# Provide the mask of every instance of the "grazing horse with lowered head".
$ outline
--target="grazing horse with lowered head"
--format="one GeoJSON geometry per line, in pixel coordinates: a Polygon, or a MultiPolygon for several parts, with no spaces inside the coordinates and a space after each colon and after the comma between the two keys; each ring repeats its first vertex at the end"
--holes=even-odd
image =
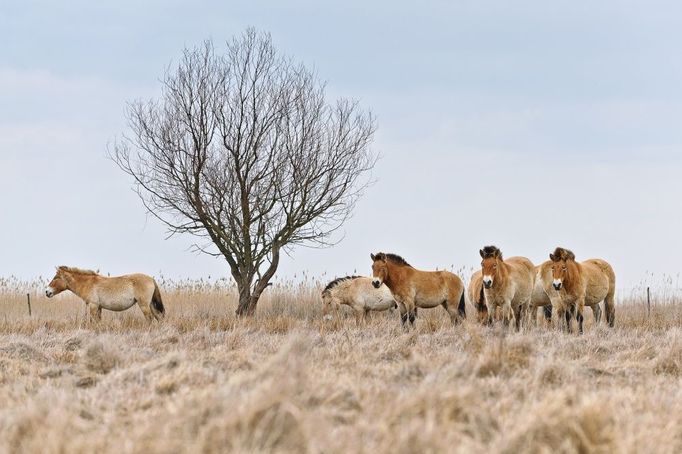
{"type": "Polygon", "coordinates": [[[576,262],[573,252],[564,248],[557,247],[554,252],[550,253],[549,272],[541,273],[542,283],[544,289],[551,301],[552,306],[556,311],[559,318],[564,317],[566,321],[566,330],[571,330],[571,315],[575,312],[580,334],[583,334],[583,311],[585,306],[594,306],[603,301],[606,320],[610,327],[614,327],[615,317],[615,274],[610,264],[602,259],[589,259],[580,263],[576,262]]]}
{"type": "Polygon", "coordinates": [[[372,260],[373,286],[378,289],[383,283],[390,289],[401,313],[401,319],[403,326],[409,320],[412,326],[416,318],[416,308],[431,308],[442,305],[448,313],[452,322],[456,323],[465,317],[465,298],[463,281],[456,275],[447,271],[423,271],[415,269],[401,257],[395,254],[379,252],[370,256],[372,260]]]}
{"type": "Polygon", "coordinates": [[[479,251],[482,259],[481,266],[483,293],[487,310],[489,324],[493,323],[493,315],[497,307],[501,307],[504,325],[509,325],[510,320],[515,319],[516,330],[520,330],[521,319],[529,307],[534,286],[535,274],[535,267],[530,260],[524,257],[514,257],[504,260],[500,249],[494,246],[487,246],[479,251]]]}
{"type": "Polygon", "coordinates": [[[397,305],[390,291],[386,285],[381,285],[378,289],[373,286],[371,277],[352,276],[346,276],[332,281],[326,286],[322,293],[322,299],[324,304],[323,315],[326,317],[332,309],[336,309],[340,305],[349,305],[353,310],[356,317],[356,323],[359,325],[361,321],[366,320],[370,311],[383,311],[395,308],[397,305]]]}
{"type": "Polygon", "coordinates": [[[102,308],[113,311],[124,311],[137,303],[146,318],[150,323],[153,319],[161,320],[165,315],[165,311],[158,286],[152,277],[142,274],[134,274],[115,277],[104,277],[93,271],[64,266],[59,266],[54,277],[49,284],[45,292],[46,296],[50,298],[66,290],[70,290],[84,301],[89,312],[92,321],[100,321],[102,308]]]}

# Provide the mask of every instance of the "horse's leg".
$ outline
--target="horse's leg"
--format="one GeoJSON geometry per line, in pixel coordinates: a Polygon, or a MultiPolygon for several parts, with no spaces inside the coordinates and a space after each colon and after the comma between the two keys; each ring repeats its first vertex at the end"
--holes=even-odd
{"type": "Polygon", "coordinates": [[[504,326],[508,328],[510,323],[511,322],[514,315],[514,312],[512,308],[511,303],[510,301],[505,301],[505,302],[502,307],[502,312],[503,322],[504,326]]]}
{"type": "Polygon", "coordinates": [[[150,323],[152,323],[154,319],[154,316],[149,302],[145,303],[140,298],[136,298],[136,301],[142,312],[146,320],[150,323]]]}
{"type": "Polygon", "coordinates": [[[522,322],[525,326],[530,328],[531,326],[535,326],[537,322],[537,307],[533,306],[529,303],[522,308],[523,317],[522,322]],[[532,323],[531,318],[535,318],[532,323]]]}
{"type": "Polygon", "coordinates": [[[604,302],[604,306],[606,318],[606,322],[608,323],[609,327],[613,328],[615,321],[615,301],[614,303],[615,290],[611,290],[606,296],[604,302]]]}
{"type": "Polygon", "coordinates": [[[595,324],[599,324],[601,319],[602,312],[599,304],[594,304],[596,305],[591,306],[593,313],[595,324]]]}
{"type": "Polygon", "coordinates": [[[363,325],[365,325],[367,324],[367,320],[369,317],[369,309],[365,308],[363,308],[362,313],[362,321],[363,325]]]}
{"type": "Polygon", "coordinates": [[[543,306],[543,314],[545,319],[547,323],[551,324],[552,318],[552,305],[550,304],[546,304],[548,305],[543,306]]]}
{"type": "Polygon", "coordinates": [[[514,308],[515,326],[517,332],[520,331],[521,323],[523,317],[525,316],[526,312],[524,309],[526,306],[522,304],[514,308]]]}
{"type": "Polygon", "coordinates": [[[557,320],[557,325],[558,330],[566,332],[568,329],[570,321],[570,314],[568,310],[562,305],[555,307],[556,316],[557,320]]]}
{"type": "Polygon", "coordinates": [[[417,314],[417,312],[416,307],[409,312],[409,316],[410,326],[414,326],[417,314]]]}
{"type": "Polygon", "coordinates": [[[416,318],[416,305],[414,299],[410,297],[403,300],[403,303],[405,307],[405,312],[402,316],[405,324],[409,319],[410,326],[414,326],[414,322],[416,318]]]}
{"type": "Polygon", "coordinates": [[[458,307],[450,302],[448,299],[441,304],[444,309],[445,309],[449,316],[451,321],[451,323],[456,324],[460,321],[460,313],[458,307]]]}
{"type": "Polygon", "coordinates": [[[584,318],[583,314],[584,310],[584,298],[577,301],[576,306],[576,319],[578,323],[578,326],[579,334],[583,334],[583,324],[584,318]]]}
{"type": "Polygon", "coordinates": [[[576,307],[575,303],[573,303],[566,309],[564,314],[565,318],[566,330],[569,333],[573,332],[572,331],[572,319],[575,318],[576,312],[576,307]]]}
{"type": "Polygon", "coordinates": [[[494,304],[490,304],[486,302],[487,314],[487,323],[485,323],[489,326],[492,326],[494,322],[494,316],[496,312],[496,307],[494,304]]]}
{"type": "Polygon", "coordinates": [[[401,320],[401,324],[404,328],[408,320],[408,313],[406,305],[402,302],[397,302],[398,307],[400,314],[401,320]]]}
{"type": "Polygon", "coordinates": [[[90,303],[88,306],[90,317],[90,321],[93,322],[97,323],[97,322],[101,321],[101,312],[102,310],[100,306],[95,304],[90,303]]]}

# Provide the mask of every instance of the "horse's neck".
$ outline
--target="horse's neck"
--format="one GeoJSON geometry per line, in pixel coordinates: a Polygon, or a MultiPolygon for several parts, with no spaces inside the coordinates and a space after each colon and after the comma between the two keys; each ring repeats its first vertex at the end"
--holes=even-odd
{"type": "Polygon", "coordinates": [[[397,283],[402,281],[407,273],[407,267],[402,265],[392,264],[387,264],[388,268],[388,272],[385,280],[384,281],[389,288],[393,291],[397,283]]]}
{"type": "Polygon", "coordinates": [[[69,290],[78,296],[83,299],[87,299],[95,280],[96,276],[92,275],[76,275],[69,275],[69,279],[66,281],[69,285],[69,290]]]}
{"type": "Polygon", "coordinates": [[[498,269],[498,274],[497,278],[492,282],[494,287],[496,283],[499,289],[504,289],[508,285],[510,272],[510,266],[502,260],[497,261],[498,266],[497,271],[498,269]]]}
{"type": "Polygon", "coordinates": [[[568,293],[572,292],[578,288],[581,282],[582,276],[582,268],[580,264],[574,261],[567,261],[567,279],[564,280],[564,285],[568,293]]]}

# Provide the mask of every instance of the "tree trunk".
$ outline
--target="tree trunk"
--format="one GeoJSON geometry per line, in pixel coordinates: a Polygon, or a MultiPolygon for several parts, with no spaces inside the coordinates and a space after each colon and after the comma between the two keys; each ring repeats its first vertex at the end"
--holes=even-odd
{"type": "Polygon", "coordinates": [[[238,317],[247,316],[252,316],[254,315],[258,299],[255,295],[252,295],[251,290],[251,285],[250,281],[249,283],[242,283],[238,284],[239,298],[238,306],[236,310],[236,314],[238,317]]]}

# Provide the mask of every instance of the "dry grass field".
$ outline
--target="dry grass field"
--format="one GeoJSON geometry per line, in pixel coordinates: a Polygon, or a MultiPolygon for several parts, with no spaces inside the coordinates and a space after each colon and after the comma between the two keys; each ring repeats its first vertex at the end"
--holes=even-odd
{"type": "Polygon", "coordinates": [[[542,326],[517,333],[479,326],[470,321],[453,329],[442,308],[420,311],[416,329],[407,333],[400,328],[397,314],[375,314],[365,327],[356,327],[352,316],[322,321],[318,286],[306,280],[300,285],[282,283],[270,289],[253,320],[234,319],[235,293],[226,282],[163,282],[167,319],[148,327],[137,307],[123,313],[104,312],[104,321],[94,328],[85,323],[84,306],[69,295],[47,300],[33,290],[32,317],[27,314],[25,289],[33,284],[0,279],[0,452],[83,453],[282,452],[502,452],[507,453],[682,452],[682,307],[671,300],[655,305],[649,319],[642,301],[629,298],[619,301],[615,330],[594,326],[588,310],[585,336],[569,335],[542,326]]]}

